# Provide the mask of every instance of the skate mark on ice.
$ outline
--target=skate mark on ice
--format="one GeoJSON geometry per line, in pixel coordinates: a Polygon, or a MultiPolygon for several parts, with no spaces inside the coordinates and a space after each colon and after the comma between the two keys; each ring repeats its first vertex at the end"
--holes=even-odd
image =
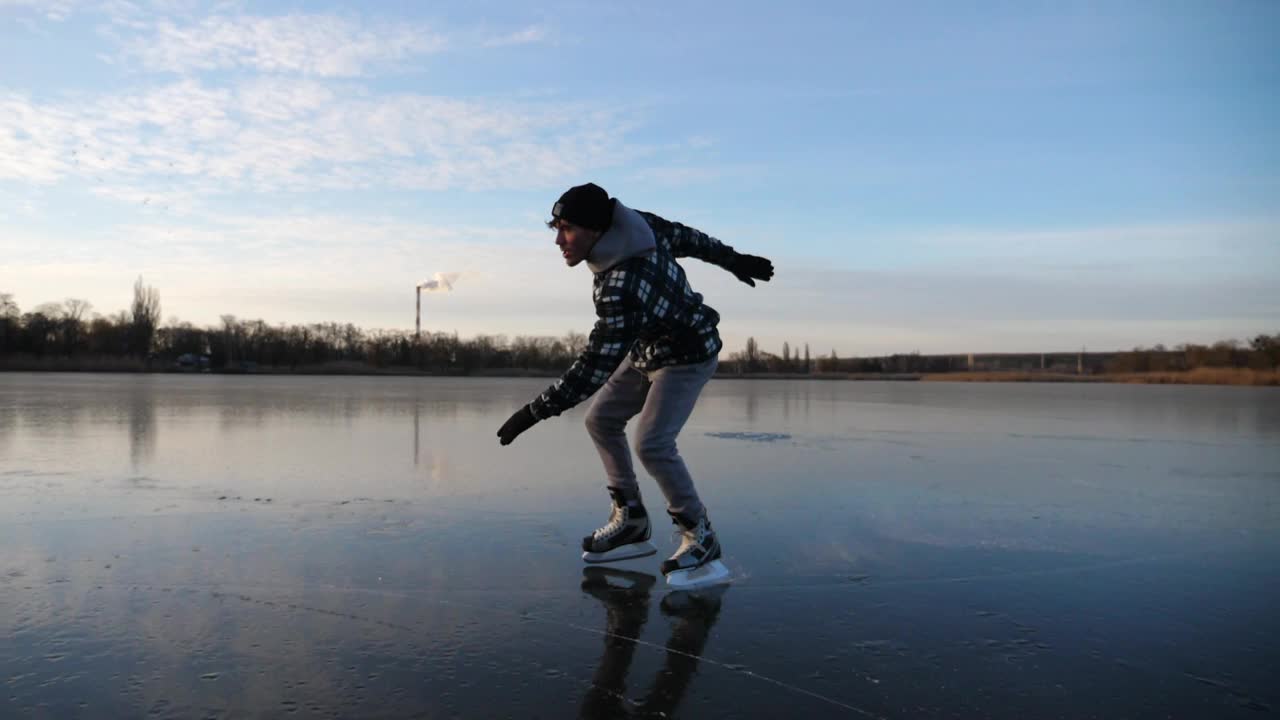
{"type": "Polygon", "coordinates": [[[1259,712],[1270,713],[1271,707],[1243,691],[1235,687],[1227,679],[1216,679],[1183,671],[1183,675],[1192,680],[1214,688],[1222,692],[1232,699],[1235,703],[1241,707],[1259,712]]]}

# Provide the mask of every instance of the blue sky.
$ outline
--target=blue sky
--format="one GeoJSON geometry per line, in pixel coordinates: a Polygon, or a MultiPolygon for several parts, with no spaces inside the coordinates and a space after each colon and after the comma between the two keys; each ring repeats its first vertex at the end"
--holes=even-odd
{"type": "Polygon", "coordinates": [[[462,334],[551,335],[588,330],[593,318],[586,266],[567,271],[542,223],[553,200],[569,185],[594,180],[626,203],[698,227],[743,251],[770,256],[779,270],[774,282],[751,290],[715,267],[686,262],[695,285],[720,312],[728,351],[751,336],[776,353],[784,342],[842,354],[1109,349],[1280,332],[1280,207],[1280,5],[1268,2],[1052,3],[449,3],[226,3],[0,0],[0,285],[24,310],[74,297],[107,314],[126,307],[137,275],[160,290],[164,316],[212,325],[223,314],[281,322],[341,321],[372,328],[412,328],[414,284],[439,272],[461,272],[454,291],[424,297],[424,327],[462,334]]]}

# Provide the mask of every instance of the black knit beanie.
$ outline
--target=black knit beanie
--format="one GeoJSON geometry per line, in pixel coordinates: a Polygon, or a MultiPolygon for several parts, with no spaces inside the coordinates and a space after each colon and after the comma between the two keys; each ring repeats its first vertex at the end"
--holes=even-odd
{"type": "Polygon", "coordinates": [[[614,205],[615,201],[610,199],[606,191],[592,182],[583,185],[575,186],[566,191],[553,206],[552,215],[555,220],[563,220],[587,229],[603,232],[607,230],[611,224],[614,205]]]}

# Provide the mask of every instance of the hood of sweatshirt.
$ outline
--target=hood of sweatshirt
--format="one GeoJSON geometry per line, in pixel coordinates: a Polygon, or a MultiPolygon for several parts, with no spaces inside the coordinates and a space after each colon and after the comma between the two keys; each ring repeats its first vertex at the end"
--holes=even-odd
{"type": "Polygon", "coordinates": [[[656,250],[656,241],[653,232],[640,214],[615,200],[610,228],[598,240],[588,255],[587,260],[588,266],[593,273],[602,273],[628,259],[649,254],[656,250]]]}

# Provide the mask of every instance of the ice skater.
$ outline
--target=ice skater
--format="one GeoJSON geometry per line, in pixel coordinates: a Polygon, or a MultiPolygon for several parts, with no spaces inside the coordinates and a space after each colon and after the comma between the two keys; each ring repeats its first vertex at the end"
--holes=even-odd
{"type": "MultiPolygon", "coordinates": [[[[639,414],[635,436],[635,452],[666,498],[667,511],[681,535],[680,546],[660,567],[671,586],[686,586],[715,575],[710,565],[721,557],[722,549],[675,442],[703,387],[715,371],[722,344],[717,327],[720,317],[691,287],[676,257],[694,257],[726,269],[748,285],[772,279],[774,266],[766,258],[741,253],[702,232],[649,213],[628,208],[597,185],[589,183],[568,189],[553,206],[549,226],[556,231],[556,245],[570,268],[585,261],[593,274],[593,296],[597,318],[585,349],[557,382],[510,417],[497,433],[504,446],[538,422],[560,414],[600,391],[586,417],[586,426],[604,464],[612,506],[608,523],[583,538],[583,559],[589,563],[608,562],[655,554],[649,516],[644,507],[624,430],[628,421],[639,414]]],[[[714,572],[728,575],[720,562],[714,572]]]]}

